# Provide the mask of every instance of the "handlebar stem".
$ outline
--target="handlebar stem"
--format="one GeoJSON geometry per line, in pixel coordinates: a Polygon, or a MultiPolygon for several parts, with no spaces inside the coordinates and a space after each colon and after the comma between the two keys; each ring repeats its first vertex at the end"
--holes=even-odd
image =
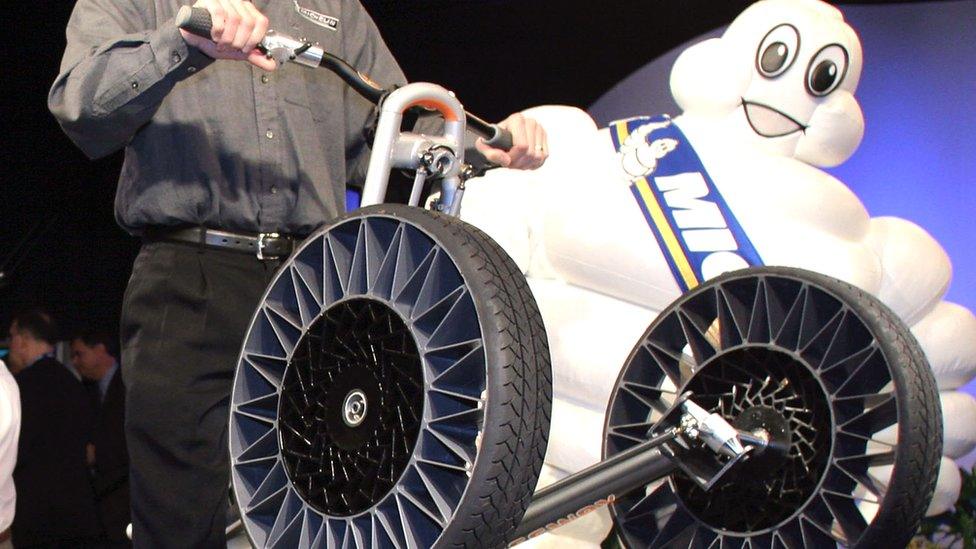
{"type": "MultiPolygon", "coordinates": [[[[373,148],[363,189],[362,206],[382,203],[385,199],[391,169],[402,166],[404,159],[396,158],[395,152],[413,149],[410,143],[416,139],[416,134],[401,134],[400,129],[404,112],[413,106],[422,106],[438,110],[444,118],[444,129],[442,135],[430,137],[430,141],[440,147],[447,147],[456,160],[454,165],[458,167],[464,163],[464,137],[466,116],[463,107],[453,94],[439,85],[427,83],[412,83],[397,89],[386,96],[379,109],[380,115],[373,143],[373,148]]],[[[458,210],[454,206],[456,192],[461,185],[460,168],[450,170],[441,180],[441,200],[442,210],[452,212],[458,210]]]]}

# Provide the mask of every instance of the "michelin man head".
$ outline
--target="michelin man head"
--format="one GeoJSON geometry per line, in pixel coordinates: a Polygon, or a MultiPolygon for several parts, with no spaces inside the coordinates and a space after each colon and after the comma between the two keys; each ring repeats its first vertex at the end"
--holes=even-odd
{"type": "Polygon", "coordinates": [[[862,51],[857,35],[844,21],[839,10],[819,0],[761,0],[748,8],[734,20],[722,37],[705,41],[686,50],[678,57],[671,74],[671,90],[683,114],[723,126],[723,137],[760,148],[767,153],[790,157],[821,167],[834,166],[846,160],[859,145],[864,129],[863,116],[854,95],[862,67],[862,51]]]}

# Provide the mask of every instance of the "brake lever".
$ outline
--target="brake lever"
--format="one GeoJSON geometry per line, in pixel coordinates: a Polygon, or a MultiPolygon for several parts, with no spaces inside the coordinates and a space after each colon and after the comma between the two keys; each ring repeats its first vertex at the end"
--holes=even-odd
{"type": "Polygon", "coordinates": [[[311,67],[318,67],[321,63],[324,56],[324,50],[310,43],[292,38],[292,37],[269,30],[257,47],[261,51],[270,59],[274,60],[279,66],[290,61],[311,67]]]}

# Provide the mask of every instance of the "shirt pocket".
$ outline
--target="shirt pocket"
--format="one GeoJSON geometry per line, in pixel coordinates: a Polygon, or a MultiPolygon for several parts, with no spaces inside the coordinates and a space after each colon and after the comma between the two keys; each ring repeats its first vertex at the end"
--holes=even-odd
{"type": "MultiPolygon", "coordinates": [[[[342,96],[346,84],[332,72],[324,68],[313,68],[296,65],[285,69],[296,69],[283,74],[286,86],[284,96],[285,101],[308,111],[312,119],[319,122],[334,120],[338,113],[330,112],[341,106],[342,96]]],[[[342,51],[340,9],[338,3],[309,0],[300,3],[296,0],[292,0],[292,6],[288,18],[288,34],[297,39],[309,42],[331,54],[341,57],[342,51]],[[329,25],[331,21],[335,21],[335,28],[329,25]]]]}

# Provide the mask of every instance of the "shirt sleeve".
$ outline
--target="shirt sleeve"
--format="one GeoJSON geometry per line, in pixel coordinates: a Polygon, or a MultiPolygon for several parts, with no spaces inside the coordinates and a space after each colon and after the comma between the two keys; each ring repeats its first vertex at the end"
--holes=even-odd
{"type": "Polygon", "coordinates": [[[190,73],[178,70],[190,64],[199,68],[213,61],[194,48],[189,48],[171,19],[156,28],[150,21],[154,21],[155,7],[149,0],[79,0],[75,5],[66,30],[67,43],[59,74],[49,93],[48,106],[69,138],[89,157],[96,158],[115,152],[127,144],[141,126],[150,120],[167,94],[179,80],[190,73]]]}
{"type": "MultiPolygon", "coordinates": [[[[374,22],[358,0],[344,0],[343,5],[343,36],[341,57],[345,59],[357,70],[367,75],[382,86],[402,85],[406,83],[406,78],[382,37],[374,22]]],[[[346,151],[347,182],[357,185],[362,185],[369,157],[369,149],[364,130],[374,114],[374,106],[347,85],[344,90],[347,108],[346,113],[346,133],[345,137],[346,151]]]]}

